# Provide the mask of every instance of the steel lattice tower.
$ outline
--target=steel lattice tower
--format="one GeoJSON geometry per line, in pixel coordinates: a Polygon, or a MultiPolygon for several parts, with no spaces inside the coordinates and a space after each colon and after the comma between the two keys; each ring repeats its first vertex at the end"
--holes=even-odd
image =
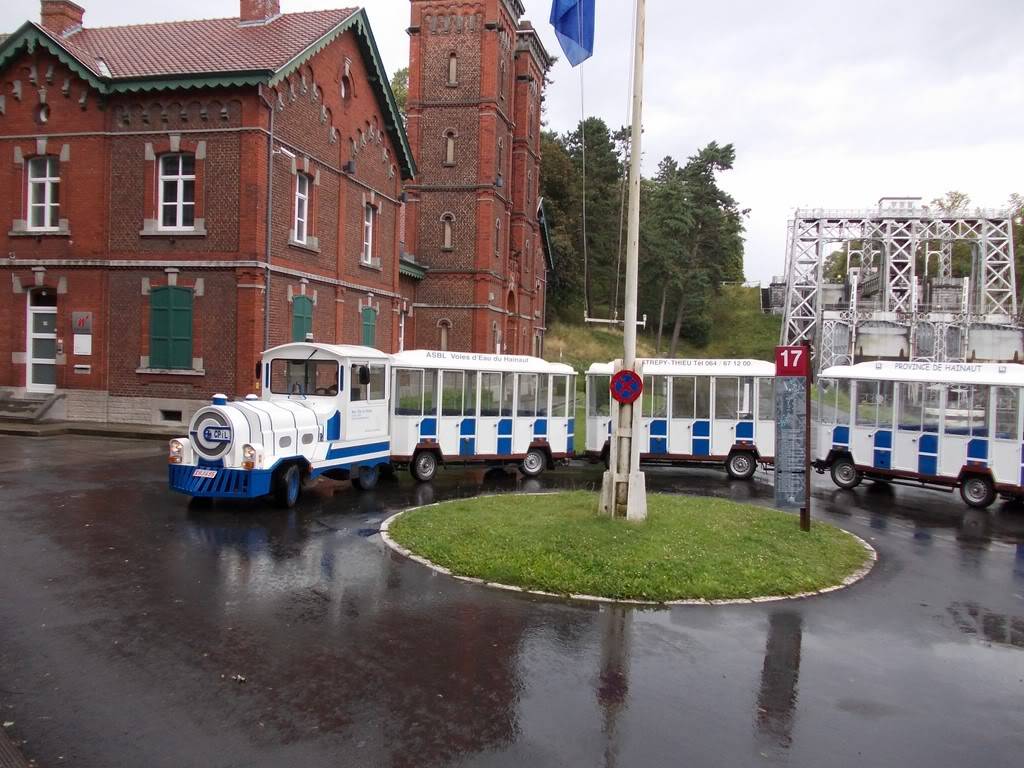
{"type": "MultiPolygon", "coordinates": [[[[798,209],[789,223],[787,238],[786,289],[781,344],[811,343],[819,367],[881,357],[942,361],[964,360],[976,354],[969,343],[972,330],[1020,335],[1016,290],[1011,214],[1007,211],[981,210],[950,214],[921,205],[920,198],[883,198],[875,210],[798,209]],[[954,244],[964,242],[971,248],[971,275],[953,278],[954,244]],[[825,280],[826,262],[840,250],[846,261],[847,281],[842,285],[825,280]],[[858,334],[883,334],[889,337],[888,351],[872,340],[870,355],[858,345],[858,334]]],[[[1001,359],[1011,359],[1020,346],[1019,340],[1001,359]]]]}

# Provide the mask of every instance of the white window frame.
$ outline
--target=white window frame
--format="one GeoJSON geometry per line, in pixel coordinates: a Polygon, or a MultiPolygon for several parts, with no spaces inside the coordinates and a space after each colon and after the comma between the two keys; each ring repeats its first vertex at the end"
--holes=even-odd
{"type": "Polygon", "coordinates": [[[456,52],[452,52],[449,54],[448,65],[448,75],[447,84],[451,86],[458,85],[458,60],[456,52]]]}
{"type": "Polygon", "coordinates": [[[307,242],[309,215],[309,186],[310,177],[303,173],[296,174],[293,236],[295,242],[303,244],[307,242]],[[302,209],[300,214],[300,204],[302,209]]]}
{"type": "Polygon", "coordinates": [[[59,230],[59,194],[55,194],[56,189],[60,182],[59,160],[54,155],[42,155],[29,159],[27,175],[27,199],[28,207],[26,225],[26,230],[38,232],[51,232],[59,230]],[[39,208],[43,210],[43,226],[33,226],[33,210],[39,208]],[[33,204],[33,187],[38,185],[43,188],[42,202],[33,204]],[[35,175],[34,170],[39,167],[40,163],[44,166],[42,175],[35,175]],[[56,176],[50,173],[51,161],[56,169],[56,176]]]}
{"type": "Polygon", "coordinates": [[[194,154],[185,152],[161,154],[157,159],[158,165],[158,213],[157,217],[158,229],[162,231],[195,231],[196,194],[195,183],[196,179],[194,154]],[[164,192],[166,181],[176,182],[175,217],[176,225],[167,225],[163,224],[165,204],[169,205],[171,201],[165,201],[164,192]],[[174,157],[178,159],[178,169],[176,174],[165,174],[164,167],[164,160],[169,157],[174,157]],[[183,199],[184,186],[187,181],[193,181],[193,199],[191,203],[186,203],[183,199]],[[193,173],[187,174],[182,172],[182,159],[186,156],[193,156],[193,173]],[[188,226],[183,225],[185,206],[192,206],[193,218],[193,224],[188,226]]]}
{"type": "Polygon", "coordinates": [[[373,265],[373,232],[376,214],[376,210],[373,205],[367,203],[364,207],[363,234],[363,242],[360,260],[363,265],[373,265]]]}

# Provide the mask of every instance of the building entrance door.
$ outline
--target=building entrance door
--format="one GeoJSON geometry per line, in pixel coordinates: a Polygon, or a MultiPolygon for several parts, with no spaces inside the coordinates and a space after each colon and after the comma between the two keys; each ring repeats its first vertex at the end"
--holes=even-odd
{"type": "Polygon", "coordinates": [[[26,387],[28,391],[46,393],[56,391],[56,366],[57,344],[56,324],[57,300],[56,294],[51,290],[43,289],[29,293],[27,327],[27,364],[26,387]]]}

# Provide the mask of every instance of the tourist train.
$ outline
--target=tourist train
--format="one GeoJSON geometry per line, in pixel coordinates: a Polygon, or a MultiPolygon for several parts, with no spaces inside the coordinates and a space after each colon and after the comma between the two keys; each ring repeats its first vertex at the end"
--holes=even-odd
{"type": "Polygon", "coordinates": [[[814,426],[815,466],[820,472],[829,471],[835,484],[846,489],[855,487],[865,478],[958,490],[964,502],[973,507],[987,507],[999,496],[1011,498],[1024,496],[1024,455],[1022,451],[1021,399],[1024,388],[1024,365],[1014,364],[878,361],[831,367],[821,371],[814,400],[814,426]]]}
{"type": "MultiPolygon", "coordinates": [[[[585,445],[576,445],[576,373],[570,366],[533,357],[419,350],[388,354],[369,347],[298,342],[266,350],[259,365],[260,392],[232,402],[222,394],[194,414],[187,435],[169,441],[169,487],[194,498],[253,498],[270,495],[282,506],[294,506],[304,483],[320,476],[349,480],[360,490],[376,486],[380,472],[406,467],[419,482],[432,480],[440,466],[472,464],[515,467],[531,477],[579,455],[607,463],[612,422],[609,384],[613,363],[592,364],[585,376],[585,445]]],[[[812,391],[812,465],[846,490],[867,479],[957,490],[970,507],[987,507],[998,497],[1024,497],[1023,423],[1024,364],[925,363],[888,361],[824,369],[812,391]]],[[[758,466],[774,466],[774,364],[750,359],[643,359],[635,365],[645,384],[640,399],[640,460],[647,465],[721,465],[733,479],[751,479],[758,466]]]]}
{"type": "MultiPolygon", "coordinates": [[[[643,378],[643,391],[637,403],[641,409],[641,463],[677,465],[711,464],[724,466],[729,475],[736,479],[751,479],[759,465],[771,466],[774,458],[775,427],[774,420],[774,363],[750,359],[673,359],[643,358],[637,360],[636,369],[643,378]]],[[[613,371],[613,363],[594,363],[586,373],[586,456],[608,463],[612,423],[609,384],[613,371]]]]}
{"type": "Polygon", "coordinates": [[[258,368],[262,392],[234,402],[220,394],[191,418],[188,436],[169,441],[169,481],[171,489],[196,498],[255,498],[271,494],[280,505],[290,507],[297,501],[303,482],[322,476],[350,480],[360,490],[375,487],[380,471],[407,465],[418,480],[431,480],[440,464],[517,464],[524,474],[532,477],[574,454],[575,373],[571,367],[530,357],[415,350],[390,355],[368,347],[298,342],[267,349],[258,368]]]}

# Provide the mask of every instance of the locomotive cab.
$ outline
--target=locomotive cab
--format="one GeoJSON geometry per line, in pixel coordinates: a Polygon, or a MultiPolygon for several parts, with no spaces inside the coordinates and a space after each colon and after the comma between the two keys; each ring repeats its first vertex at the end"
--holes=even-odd
{"type": "Polygon", "coordinates": [[[389,356],[369,347],[298,342],[273,348],[264,352],[260,366],[261,396],[232,401],[223,395],[215,395],[212,404],[197,411],[190,424],[189,436],[171,440],[169,457],[171,488],[196,498],[251,498],[272,494],[284,506],[292,506],[298,498],[302,481],[324,475],[337,479],[351,479],[358,488],[375,486],[379,466],[389,462],[388,398],[389,356]]]}

